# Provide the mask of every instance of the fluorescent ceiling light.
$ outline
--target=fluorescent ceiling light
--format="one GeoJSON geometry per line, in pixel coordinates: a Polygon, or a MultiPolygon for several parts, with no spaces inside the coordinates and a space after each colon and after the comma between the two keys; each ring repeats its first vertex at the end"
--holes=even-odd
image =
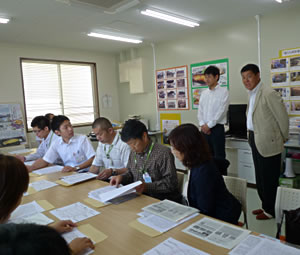
{"type": "Polygon", "coordinates": [[[280,0],[275,0],[279,3],[282,3],[284,1],[280,0]]]}
{"type": "Polygon", "coordinates": [[[5,24],[9,22],[10,20],[7,18],[1,18],[0,16],[0,23],[5,24]]]}
{"type": "Polygon", "coordinates": [[[88,36],[90,36],[100,38],[114,40],[126,42],[138,44],[143,42],[140,40],[134,39],[123,37],[110,35],[99,33],[92,33],[94,32],[88,34],[88,36]]]}
{"type": "Polygon", "coordinates": [[[200,26],[198,25],[200,24],[183,18],[181,18],[171,15],[158,11],[151,10],[149,9],[144,10],[146,11],[141,11],[141,14],[157,18],[171,22],[187,26],[192,27],[200,26]]]}

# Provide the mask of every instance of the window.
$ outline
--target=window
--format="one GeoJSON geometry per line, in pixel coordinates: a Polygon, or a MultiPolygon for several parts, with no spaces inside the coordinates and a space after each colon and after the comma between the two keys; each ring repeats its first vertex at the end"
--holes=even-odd
{"type": "Polygon", "coordinates": [[[47,113],[52,113],[56,115],[62,114],[67,116],[73,125],[79,125],[90,124],[95,118],[99,116],[98,99],[96,81],[95,63],[86,63],[51,61],[44,61],[29,59],[21,59],[24,97],[27,127],[30,127],[31,122],[34,117],[40,115],[44,115],[47,113]]]}

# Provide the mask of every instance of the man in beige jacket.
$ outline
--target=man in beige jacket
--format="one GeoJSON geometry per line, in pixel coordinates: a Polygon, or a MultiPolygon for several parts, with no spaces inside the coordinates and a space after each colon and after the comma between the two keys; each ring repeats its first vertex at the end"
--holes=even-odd
{"type": "Polygon", "coordinates": [[[269,219],[275,216],[275,210],[274,210],[281,165],[281,154],[284,148],[284,142],[288,139],[289,127],[289,120],[287,112],[280,95],[270,87],[262,84],[260,77],[259,67],[253,64],[248,64],[241,69],[242,80],[244,85],[249,91],[249,99],[247,111],[247,128],[249,132],[248,140],[251,148],[255,169],[257,191],[262,203],[262,209],[254,210],[252,213],[256,215],[256,219],[261,220],[269,219]]]}

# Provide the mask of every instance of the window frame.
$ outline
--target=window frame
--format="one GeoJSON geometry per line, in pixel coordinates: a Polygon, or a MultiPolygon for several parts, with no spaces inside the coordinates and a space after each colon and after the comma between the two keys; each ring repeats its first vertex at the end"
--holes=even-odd
{"type": "MultiPolygon", "coordinates": [[[[31,58],[27,58],[21,57],[20,60],[21,84],[22,82],[23,104],[24,108],[25,124],[25,128],[27,133],[28,133],[32,132],[32,128],[27,126],[27,118],[26,101],[25,94],[24,81],[24,77],[22,65],[22,62],[25,61],[36,63],[41,62],[39,63],[58,64],[72,64],[77,65],[81,64],[86,65],[90,65],[92,70],[92,91],[93,95],[92,95],[94,102],[94,118],[96,118],[100,117],[99,98],[98,88],[97,71],[97,67],[95,62],[75,61],[61,60],[47,59],[31,58]]],[[[84,127],[89,126],[93,123],[92,122],[88,122],[86,123],[76,124],[72,124],[73,127],[84,127]]]]}

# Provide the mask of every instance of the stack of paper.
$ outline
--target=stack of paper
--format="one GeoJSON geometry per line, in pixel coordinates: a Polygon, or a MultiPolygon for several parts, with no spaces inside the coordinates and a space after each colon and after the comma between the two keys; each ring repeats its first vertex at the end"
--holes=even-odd
{"type": "Polygon", "coordinates": [[[159,233],[163,233],[191,219],[197,216],[200,213],[197,209],[182,205],[168,200],[165,200],[160,202],[152,204],[143,208],[142,207],[143,212],[139,213],[140,218],[137,219],[138,222],[159,232],[159,233]]]}
{"type": "Polygon", "coordinates": [[[34,190],[39,191],[51,188],[52,187],[59,185],[55,183],[50,181],[44,180],[39,180],[41,181],[37,181],[29,184],[29,186],[33,188],[34,190]]]}
{"type": "Polygon", "coordinates": [[[51,173],[60,172],[63,168],[63,166],[55,165],[54,166],[46,167],[47,168],[42,168],[38,170],[33,171],[33,173],[40,175],[50,174],[51,173]]]}
{"type": "Polygon", "coordinates": [[[249,235],[250,231],[232,225],[227,223],[205,217],[200,220],[194,223],[182,231],[193,236],[211,243],[215,245],[223,247],[229,249],[231,249],[238,244],[243,240],[249,235]]]}
{"type": "Polygon", "coordinates": [[[57,183],[64,185],[71,185],[85,181],[96,178],[97,176],[97,175],[92,173],[86,172],[88,173],[77,173],[72,175],[66,176],[61,178],[59,182],[58,180],[57,183]]]}
{"type": "Polygon", "coordinates": [[[55,222],[40,212],[43,212],[46,210],[35,201],[32,202],[22,205],[20,205],[12,214],[9,221],[15,223],[33,223],[43,225],[47,225],[53,222],[55,222]]]}

